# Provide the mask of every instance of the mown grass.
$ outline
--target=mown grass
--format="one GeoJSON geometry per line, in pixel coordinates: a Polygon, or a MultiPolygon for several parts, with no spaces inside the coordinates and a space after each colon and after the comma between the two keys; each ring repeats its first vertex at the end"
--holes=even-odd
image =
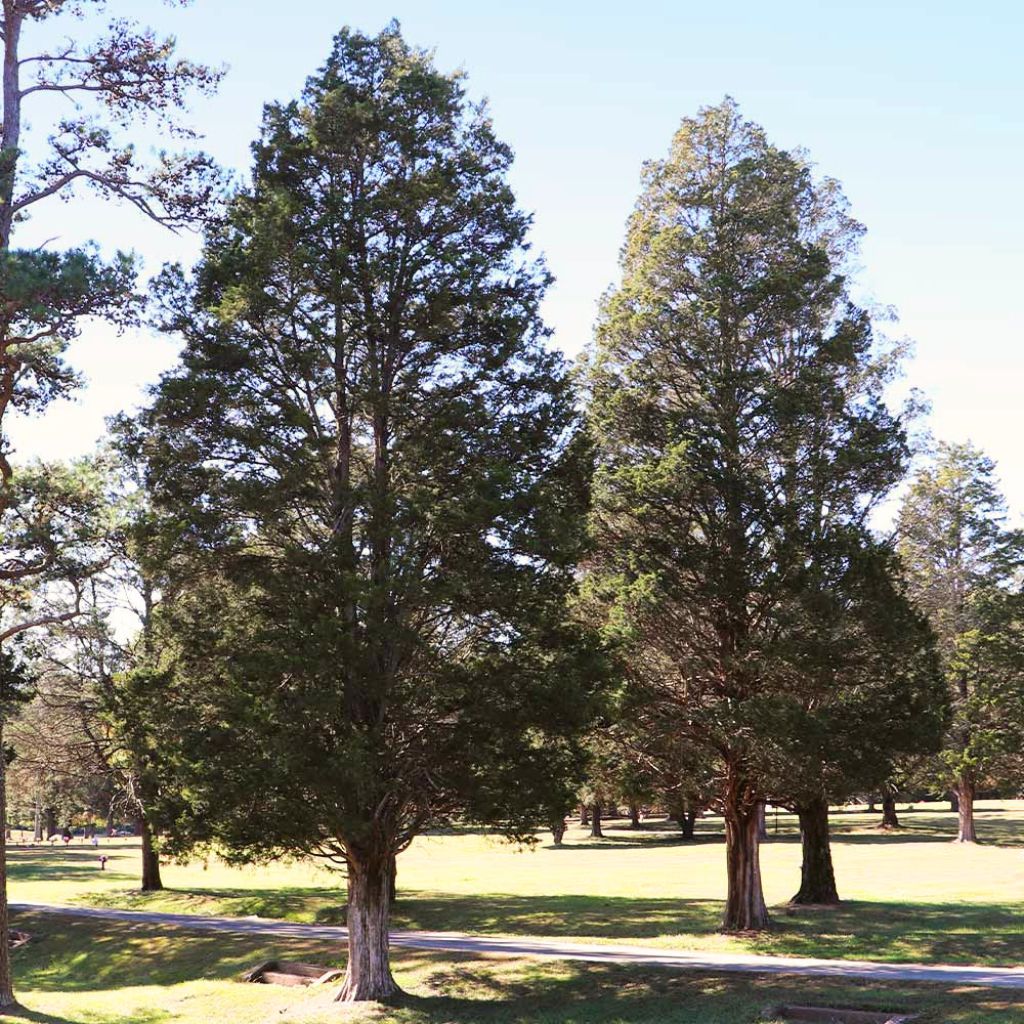
{"type": "MultiPolygon", "coordinates": [[[[623,821],[612,822],[604,840],[593,840],[580,828],[571,829],[565,847],[555,850],[545,836],[537,849],[522,851],[473,831],[419,839],[400,861],[395,928],[559,937],[679,947],[882,960],[1016,965],[1024,961],[1024,802],[981,804],[978,827],[988,842],[978,847],[954,845],[955,817],[938,804],[903,813],[904,829],[882,834],[874,827],[878,816],[842,812],[833,816],[835,863],[843,905],[837,909],[789,909],[784,903],[798,886],[800,851],[795,822],[789,815],[769,816],[771,839],[762,850],[766,896],[776,907],[774,931],[762,937],[729,938],[716,933],[725,889],[724,853],[718,820],[704,819],[697,841],[685,844],[667,824],[653,821],[636,833],[623,821]]],[[[218,861],[164,867],[166,892],[143,896],[137,892],[138,851],[136,843],[119,841],[99,849],[112,859],[101,873],[92,847],[14,849],[10,858],[12,899],[88,903],[182,912],[266,917],[339,924],[344,916],[344,877],[309,863],[277,863],[254,869],[233,869],[218,861]]]]}
{"type": "Polygon", "coordinates": [[[793,1002],[919,1012],[921,1024],[1005,1024],[1024,1020],[1024,997],[1003,991],[914,985],[856,983],[835,979],[718,975],[634,966],[560,963],[399,950],[394,953],[394,974],[407,995],[392,1006],[342,1007],[332,1001],[333,992],[244,984],[237,979],[244,968],[273,956],[299,957],[325,963],[336,962],[340,951],[323,943],[190,932],[184,929],[106,923],[46,915],[17,914],[15,924],[34,934],[34,941],[13,954],[22,1013],[0,1017],[5,1022],[24,1020],[47,1024],[197,1024],[208,1022],[306,1024],[337,1021],[383,1024],[615,1024],[754,1024],[765,1007],[793,1002]]]}

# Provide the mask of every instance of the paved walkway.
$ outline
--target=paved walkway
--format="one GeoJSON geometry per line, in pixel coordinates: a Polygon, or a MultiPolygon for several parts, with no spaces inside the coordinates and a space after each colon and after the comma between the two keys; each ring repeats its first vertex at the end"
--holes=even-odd
{"type": "MultiPolygon", "coordinates": [[[[863,980],[929,982],[956,985],[989,986],[1024,990],[1024,969],[950,965],[894,964],[864,961],[776,956],[723,952],[695,952],[639,946],[563,942],[556,939],[511,938],[440,932],[398,931],[391,933],[391,945],[450,952],[509,955],[607,963],[635,963],[713,972],[789,974],[863,980]]],[[[303,939],[316,938],[344,944],[347,931],[341,927],[302,924],[255,917],[237,918],[30,903],[11,903],[11,909],[98,919],[181,927],[193,930],[274,936],[303,939]]]]}

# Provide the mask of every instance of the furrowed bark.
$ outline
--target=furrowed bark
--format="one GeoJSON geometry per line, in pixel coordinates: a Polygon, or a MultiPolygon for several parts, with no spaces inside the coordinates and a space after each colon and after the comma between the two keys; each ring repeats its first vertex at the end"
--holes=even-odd
{"type": "MultiPolygon", "coordinates": [[[[6,840],[5,835],[6,829],[0,829],[0,1007],[11,1007],[17,1004],[13,989],[9,940],[9,922],[7,890],[6,840]]],[[[0,814],[5,825],[7,814],[6,785],[6,759],[3,755],[3,722],[0,720],[0,814]]]]}
{"type": "Polygon", "coordinates": [[[385,1001],[401,993],[390,972],[389,945],[390,902],[388,896],[390,860],[387,854],[354,854],[350,851],[347,858],[348,868],[348,962],[345,978],[336,1000],[346,1002],[385,1001]]]}
{"type": "Polygon", "coordinates": [[[887,792],[883,796],[882,800],[883,812],[882,820],[879,827],[883,829],[892,829],[899,828],[900,824],[896,809],[895,795],[887,792]]]}
{"type": "Polygon", "coordinates": [[[24,16],[15,10],[15,6],[11,0],[4,0],[2,5],[4,36],[4,58],[2,76],[3,108],[2,123],[2,149],[0,153],[0,250],[7,251],[10,246],[14,214],[15,176],[20,153],[21,113],[22,100],[19,73],[20,69],[19,50],[20,33],[24,16]]]}
{"type": "Polygon", "coordinates": [[[957,780],[955,790],[957,798],[958,824],[958,835],[956,841],[962,843],[977,843],[977,838],[974,813],[974,804],[976,788],[974,780],[970,773],[966,773],[957,780]]]}
{"type": "Polygon", "coordinates": [[[759,858],[758,808],[749,791],[751,785],[739,776],[737,769],[730,767],[723,802],[726,835],[728,891],[722,926],[724,932],[759,931],[769,929],[771,922],[764,899],[759,858]]]}
{"type": "Polygon", "coordinates": [[[602,822],[603,807],[601,801],[596,801],[592,804],[591,811],[591,836],[598,838],[603,837],[602,822]]]}
{"type": "Polygon", "coordinates": [[[838,904],[840,901],[835,880],[831,851],[827,800],[823,797],[819,797],[796,806],[800,823],[803,858],[802,863],[800,889],[790,902],[798,904],[838,904]]]}
{"type": "Polygon", "coordinates": [[[388,899],[391,906],[393,907],[397,899],[397,859],[396,855],[392,854],[389,859],[388,878],[388,899]]]}
{"type": "Polygon", "coordinates": [[[137,819],[137,828],[141,837],[142,859],[142,869],[141,890],[145,892],[158,891],[164,889],[160,873],[159,855],[154,848],[151,828],[144,815],[137,819]]]}
{"type": "Polygon", "coordinates": [[[679,823],[683,839],[693,839],[695,831],[696,811],[692,810],[688,810],[681,813],[677,823],[679,823]]]}

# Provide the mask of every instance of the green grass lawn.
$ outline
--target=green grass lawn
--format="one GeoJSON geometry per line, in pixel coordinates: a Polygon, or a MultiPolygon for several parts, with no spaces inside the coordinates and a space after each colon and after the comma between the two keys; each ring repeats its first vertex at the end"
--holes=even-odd
{"type": "MultiPolygon", "coordinates": [[[[545,841],[535,849],[522,851],[479,833],[423,837],[400,860],[395,927],[515,935],[553,936],[704,949],[743,949],[769,953],[909,961],[1018,965],[1024,959],[1024,802],[981,804],[978,829],[989,842],[977,847],[954,845],[955,817],[938,804],[903,814],[904,829],[883,835],[873,827],[878,817],[846,812],[834,816],[836,872],[844,904],[839,908],[790,911],[782,905],[797,887],[801,854],[794,820],[787,816],[768,816],[773,837],[762,849],[766,896],[777,908],[773,933],[759,938],[726,938],[716,932],[725,887],[723,847],[718,819],[704,819],[696,842],[684,843],[661,821],[633,833],[622,820],[612,823],[604,840],[591,840],[584,830],[572,828],[562,850],[545,841]]],[[[10,856],[11,899],[101,904],[202,913],[249,915],[331,923],[343,920],[344,877],[309,863],[275,863],[261,868],[233,869],[218,861],[164,866],[165,893],[138,895],[138,847],[130,840],[100,847],[112,859],[101,873],[92,847],[12,849],[10,856]]]]}
{"type": "Polygon", "coordinates": [[[394,954],[394,974],[408,995],[396,1007],[341,1007],[331,1001],[332,992],[245,984],[237,980],[243,969],[275,955],[325,962],[336,962],[339,950],[317,943],[210,934],[19,913],[15,923],[33,934],[34,941],[14,953],[19,995],[25,1009],[20,1015],[0,1015],[0,1021],[26,1020],[46,1024],[208,1024],[214,1022],[304,1024],[332,1021],[412,1024],[754,1024],[763,1007],[793,1002],[921,1012],[920,1024],[1008,1024],[1024,1020],[1024,998],[1000,991],[775,977],[711,975],[634,966],[556,963],[506,958],[483,958],[402,950],[394,954]]]}

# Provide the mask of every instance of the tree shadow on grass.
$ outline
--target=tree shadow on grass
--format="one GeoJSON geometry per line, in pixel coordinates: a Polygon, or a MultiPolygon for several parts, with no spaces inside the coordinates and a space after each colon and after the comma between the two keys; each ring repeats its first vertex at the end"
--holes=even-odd
{"type": "MultiPolygon", "coordinates": [[[[109,849],[78,846],[65,848],[33,847],[9,848],[7,858],[8,878],[15,882],[59,882],[71,879],[78,880],[88,877],[101,877],[100,856],[109,855],[109,849]]],[[[109,868],[101,874],[103,878],[129,881],[137,880],[137,875],[114,871],[109,868]]]]}
{"type": "MultiPolygon", "coordinates": [[[[845,842],[890,842],[894,841],[917,842],[952,842],[957,836],[957,815],[948,811],[937,811],[931,808],[911,813],[900,811],[901,828],[882,831],[877,827],[878,819],[874,816],[857,821],[840,816],[831,818],[831,830],[834,839],[845,842]]],[[[1024,846],[1024,819],[1016,815],[1009,817],[1004,809],[986,809],[976,812],[975,818],[980,842],[985,845],[1012,847],[1024,846]]]]}
{"type": "Polygon", "coordinates": [[[244,917],[253,916],[299,922],[317,921],[321,912],[328,913],[345,905],[345,889],[343,885],[335,889],[320,887],[281,887],[265,890],[256,890],[251,888],[181,889],[167,888],[151,893],[133,889],[98,892],[82,898],[80,902],[90,906],[132,910],[215,916],[244,917]]]}
{"type": "MultiPolygon", "coordinates": [[[[72,1018],[45,1013],[21,1006],[4,1011],[0,1011],[0,1021],[7,1021],[16,1022],[23,1021],[32,1024],[79,1024],[81,1017],[72,1018]]],[[[156,1024],[167,1020],[167,1014],[163,1011],[158,1010],[149,1012],[134,1010],[131,1019],[131,1024],[156,1024]]]]}
{"type": "Polygon", "coordinates": [[[602,837],[578,839],[557,849],[564,850],[598,849],[651,848],[678,847],[683,848],[701,845],[723,845],[725,840],[724,834],[720,832],[698,832],[693,838],[685,838],[677,832],[673,833],[660,832],[656,834],[644,836],[636,831],[611,835],[607,834],[602,837]]]}
{"type": "Polygon", "coordinates": [[[128,883],[139,883],[139,875],[109,869],[101,870],[97,859],[97,863],[65,864],[60,866],[37,864],[9,864],[9,880],[15,882],[57,882],[92,878],[128,883]]]}
{"type": "Polygon", "coordinates": [[[1024,930],[1021,926],[1024,904],[954,903],[919,904],[847,901],[834,908],[779,908],[775,915],[775,927],[770,935],[750,940],[750,949],[767,954],[890,961],[896,963],[913,962],[1018,966],[1024,959],[1024,930]]]}
{"type": "MultiPolygon", "coordinates": [[[[426,891],[400,892],[392,917],[394,930],[455,931],[497,935],[584,936],[607,938],[654,938],[666,934],[715,931],[722,913],[722,903],[714,900],[642,899],[585,895],[519,896],[504,894],[453,894],[426,891]]],[[[164,890],[157,894],[119,893],[115,902],[118,907],[268,918],[344,926],[346,915],[346,890],[327,890],[315,888],[279,889],[265,892],[223,888],[214,890],[164,890]]]]}
{"type": "MultiPolygon", "coordinates": [[[[394,928],[399,929],[561,937],[582,936],[626,940],[684,933],[711,933],[718,927],[723,905],[714,900],[647,899],[577,895],[541,896],[518,896],[499,894],[471,896],[418,892],[407,896],[399,895],[394,914],[394,928]]],[[[317,918],[328,923],[326,915],[317,918]]]]}
{"type": "MultiPolygon", "coordinates": [[[[749,1024],[767,1003],[802,1002],[894,1010],[936,1011],[927,1020],[986,1022],[1006,1021],[1015,1008],[1024,1007],[1017,993],[998,993],[1000,1015],[978,1016],[980,993],[902,984],[880,984],[836,978],[801,979],[796,977],[711,974],[637,965],[586,964],[402,949],[394,951],[393,962],[398,981],[412,992],[395,1000],[396,1019],[406,1024],[504,1024],[515,1021],[586,1024],[652,1024],[670,1019],[677,1024],[749,1024]]],[[[169,986],[197,978],[220,982],[236,980],[242,968],[275,955],[334,962],[342,951],[325,943],[189,932],[185,929],[125,928],[106,922],[61,921],[29,958],[16,957],[18,982],[25,990],[79,993],[106,992],[138,986],[169,986]]],[[[64,1024],[62,1017],[29,1011],[21,1019],[42,1024],[64,1024]]],[[[288,1019],[300,1019],[310,993],[296,994],[288,1019]]],[[[150,1023],[166,1018],[163,1011],[154,1009],[151,1016],[131,1018],[150,1023]]]]}
{"type": "Polygon", "coordinates": [[[212,980],[237,977],[247,968],[278,955],[283,946],[296,956],[318,957],[321,962],[336,963],[341,955],[340,944],[314,940],[195,931],[182,928],[18,912],[12,916],[17,926],[32,933],[33,941],[15,951],[12,958],[18,989],[36,991],[83,992],[153,985],[160,986],[198,979],[212,980]]]}
{"type": "Polygon", "coordinates": [[[33,1024],[75,1024],[70,1018],[53,1016],[54,1015],[38,1012],[21,1006],[0,1011],[0,1020],[22,1021],[33,1022],[33,1024]]]}
{"type": "Polygon", "coordinates": [[[646,966],[566,963],[554,965],[521,960],[492,964],[466,958],[425,954],[407,959],[403,956],[397,967],[415,966],[426,977],[421,985],[435,994],[400,996],[395,1005],[417,1024],[476,1024],[513,1021],[643,1024],[672,1020],[678,1024],[743,1024],[762,1019],[760,1011],[767,1005],[798,1003],[922,1013],[921,1021],[970,1021],[974,1024],[1007,1020],[1006,1013],[1024,1007],[1024,999],[1014,993],[993,994],[934,986],[854,982],[844,979],[801,979],[790,976],[748,976],[682,971],[646,966]],[[981,1006],[998,1011],[993,1017],[978,1015],[981,1006]]]}

